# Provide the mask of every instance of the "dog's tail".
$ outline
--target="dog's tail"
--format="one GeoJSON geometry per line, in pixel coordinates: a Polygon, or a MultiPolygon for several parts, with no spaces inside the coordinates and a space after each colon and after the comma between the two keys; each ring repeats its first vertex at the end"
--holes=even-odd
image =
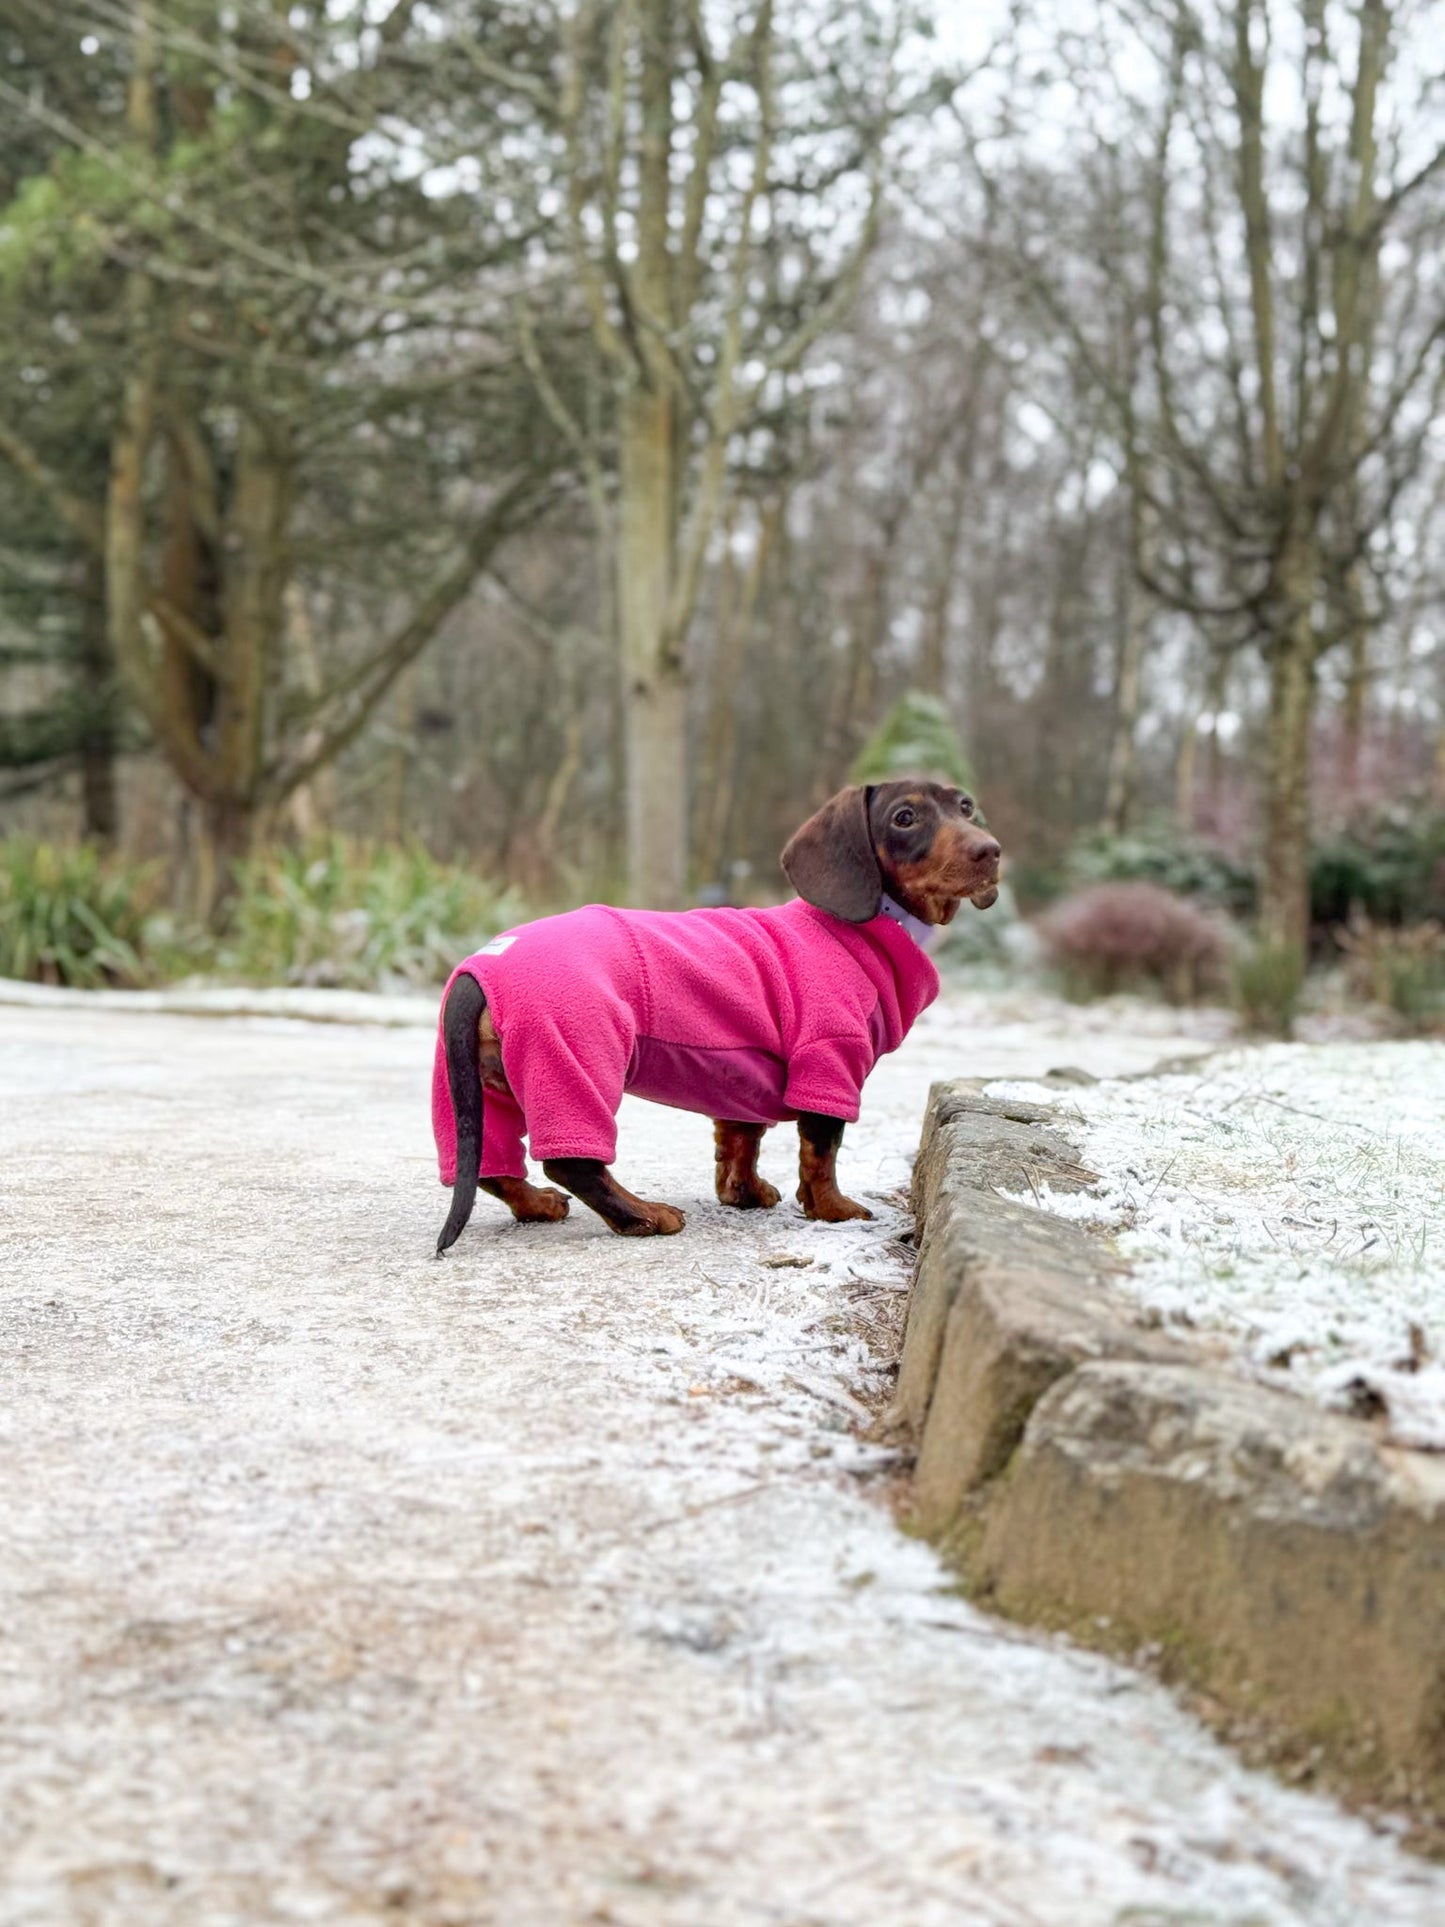
{"type": "Polygon", "coordinates": [[[479,1060],[479,1023],[486,1006],[481,984],[467,971],[457,978],[446,1000],[441,1024],[455,1127],[457,1160],[455,1181],[449,1213],[436,1245],[438,1258],[456,1241],[468,1221],[475,1202],[483,1134],[483,1098],[479,1060]]]}

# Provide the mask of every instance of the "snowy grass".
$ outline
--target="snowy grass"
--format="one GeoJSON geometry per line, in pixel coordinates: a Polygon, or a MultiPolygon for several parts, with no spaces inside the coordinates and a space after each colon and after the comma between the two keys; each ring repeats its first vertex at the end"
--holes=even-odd
{"type": "Polygon", "coordinates": [[[1125,1287],[1165,1319],[1230,1335],[1250,1368],[1339,1408],[1386,1417],[1390,1436],[1402,1443],[1445,1450],[1445,1219],[1445,1044],[1422,1042],[1277,1046],[1224,1053],[1194,1071],[1133,1082],[1108,1081],[1067,1094],[1035,1083],[995,1082],[988,1093],[1050,1104],[1101,1183],[1094,1192],[1069,1197],[1040,1193],[1038,1203],[1112,1231],[1134,1270],[1125,1287]]]}

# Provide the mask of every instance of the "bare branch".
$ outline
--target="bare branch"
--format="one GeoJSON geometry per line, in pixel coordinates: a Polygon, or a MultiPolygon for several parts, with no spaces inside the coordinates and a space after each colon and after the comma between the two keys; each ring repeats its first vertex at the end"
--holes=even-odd
{"type": "Polygon", "coordinates": [[[98,507],[73,492],[28,443],[0,422],[0,454],[44,496],[65,526],[90,548],[99,551],[104,541],[104,518],[98,507]]]}
{"type": "MultiPolygon", "coordinates": [[[[598,271],[586,229],[588,199],[583,140],[588,56],[592,52],[600,17],[599,0],[582,0],[570,23],[567,34],[561,120],[566,143],[567,210],[572,259],[579,278],[599,348],[613,362],[626,362],[630,353],[627,342],[614,324],[608,306],[605,285],[598,271]]],[[[620,114],[626,73],[619,60],[608,81],[612,112],[620,114]]],[[[614,21],[614,35],[622,32],[620,21],[614,21]]]]}
{"type": "Polygon", "coordinates": [[[216,641],[160,593],[152,591],[146,594],[146,608],[164,634],[181,645],[195,662],[215,681],[223,683],[230,679],[230,670],[216,641]]]}
{"type": "Polygon", "coordinates": [[[328,763],[359,734],[402,670],[420,655],[447,617],[460,605],[499,544],[525,520],[535,518],[548,497],[550,480],[536,471],[526,471],[499,493],[468,536],[459,555],[442,571],[416,603],[407,618],[388,639],[306,707],[305,713],[319,718],[329,709],[341,710],[328,726],[317,720],[298,759],[274,764],[263,777],[262,791],[269,800],[281,800],[328,763]]]}
{"type": "Polygon", "coordinates": [[[1265,177],[1263,126],[1264,65],[1254,57],[1251,32],[1257,19],[1262,37],[1268,42],[1268,13],[1254,0],[1235,0],[1235,55],[1229,78],[1234,95],[1239,125],[1239,198],[1245,229],[1256,368],[1259,385],[1263,470],[1267,485],[1277,489],[1284,480],[1285,461],[1280,431],[1276,390],[1274,293],[1271,273],[1272,251],[1271,220],[1265,177]]]}
{"type": "Polygon", "coordinates": [[[1240,520],[1212,472],[1204,452],[1184,437],[1176,409],[1166,327],[1165,267],[1168,257],[1169,154],[1175,122],[1180,111],[1190,41],[1183,21],[1174,36],[1165,101],[1153,158],[1147,311],[1153,368],[1166,449],[1193,474],[1223,527],[1234,537],[1242,533],[1240,520]]]}
{"type": "Polygon", "coordinates": [[[739,230],[732,264],[728,302],[716,374],[715,393],[702,474],[683,539],[667,617],[664,653],[678,654],[697,599],[705,556],[723,499],[728,449],[737,419],[739,399],[735,382],[753,254],[752,228],[754,211],[766,188],[773,139],[774,111],[771,72],[773,20],[771,0],[760,0],[752,40],[755,86],[759,107],[759,127],[748,189],[739,215],[739,230]]]}

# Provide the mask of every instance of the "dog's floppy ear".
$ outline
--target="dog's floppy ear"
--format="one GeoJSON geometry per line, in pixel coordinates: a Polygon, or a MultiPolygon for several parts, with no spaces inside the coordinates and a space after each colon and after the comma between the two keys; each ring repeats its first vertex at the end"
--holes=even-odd
{"type": "Polygon", "coordinates": [[[782,852],[781,865],[786,876],[804,900],[848,922],[865,922],[878,914],[882,890],[882,875],[870,837],[867,787],[855,784],[839,792],[797,830],[782,852]]]}

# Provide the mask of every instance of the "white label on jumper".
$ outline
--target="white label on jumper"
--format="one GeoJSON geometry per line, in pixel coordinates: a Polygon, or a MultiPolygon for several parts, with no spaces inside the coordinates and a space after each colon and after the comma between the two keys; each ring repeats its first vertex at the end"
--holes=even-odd
{"type": "Polygon", "coordinates": [[[516,940],[515,934],[503,934],[495,937],[483,947],[477,954],[486,956],[503,954],[516,940]]]}

